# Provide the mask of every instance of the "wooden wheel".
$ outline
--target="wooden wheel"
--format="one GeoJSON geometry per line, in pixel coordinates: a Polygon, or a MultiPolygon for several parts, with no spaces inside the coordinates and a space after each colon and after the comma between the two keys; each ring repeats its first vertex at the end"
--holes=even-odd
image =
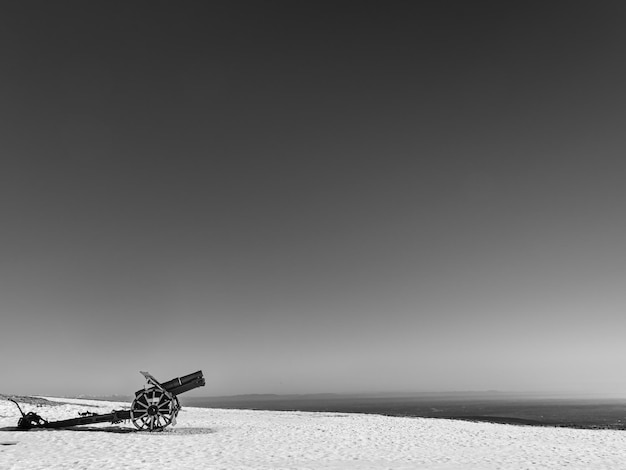
{"type": "Polygon", "coordinates": [[[160,389],[155,387],[140,392],[136,397],[131,406],[131,420],[137,429],[153,431],[161,430],[170,424],[175,424],[176,417],[180,409],[180,405],[176,396],[170,394],[160,389]]]}

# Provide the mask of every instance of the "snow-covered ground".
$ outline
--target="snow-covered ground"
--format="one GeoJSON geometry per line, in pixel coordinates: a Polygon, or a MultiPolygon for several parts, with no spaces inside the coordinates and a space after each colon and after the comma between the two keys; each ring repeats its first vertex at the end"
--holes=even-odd
{"type": "MultiPolygon", "coordinates": [[[[67,469],[386,469],[611,469],[626,468],[626,431],[529,427],[435,419],[391,417],[359,414],[229,410],[183,407],[177,425],[160,432],[109,432],[114,428],[134,429],[131,423],[90,425],[87,430],[60,430],[0,431],[0,465],[0,469],[48,470],[67,469]]],[[[50,406],[21,405],[25,412],[34,411],[49,420],[72,418],[82,411],[105,413],[128,406],[122,403],[61,399],[73,404],[50,406]]],[[[16,406],[0,398],[0,427],[15,426],[19,417],[16,406]]]]}

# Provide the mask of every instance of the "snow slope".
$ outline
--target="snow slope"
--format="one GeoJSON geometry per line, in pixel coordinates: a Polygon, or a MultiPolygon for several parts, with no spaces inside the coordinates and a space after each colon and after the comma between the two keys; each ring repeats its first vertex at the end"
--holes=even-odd
{"type": "MultiPolygon", "coordinates": [[[[14,445],[0,445],[0,469],[51,469],[216,469],[482,469],[613,469],[626,468],[626,431],[529,427],[435,419],[391,417],[359,414],[317,413],[208,409],[184,407],[179,415],[177,425],[162,432],[111,432],[120,429],[133,430],[131,422],[114,426],[106,423],[73,430],[0,431],[0,442],[14,445]]],[[[72,418],[82,411],[103,413],[129,406],[123,403],[61,399],[73,403],[57,406],[22,405],[25,412],[34,411],[49,420],[72,418]]],[[[14,404],[0,399],[0,427],[16,426],[19,415],[14,404]]]]}

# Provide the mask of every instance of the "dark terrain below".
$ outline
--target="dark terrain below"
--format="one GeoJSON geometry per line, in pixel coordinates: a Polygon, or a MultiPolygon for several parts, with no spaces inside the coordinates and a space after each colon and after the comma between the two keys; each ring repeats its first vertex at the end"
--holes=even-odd
{"type": "Polygon", "coordinates": [[[626,399],[556,398],[532,396],[518,396],[510,394],[452,394],[383,395],[377,396],[355,395],[247,395],[231,397],[187,397],[181,400],[182,405],[215,408],[305,411],[379,414],[390,416],[421,417],[470,420],[523,425],[572,427],[598,429],[626,429],[626,399]]]}

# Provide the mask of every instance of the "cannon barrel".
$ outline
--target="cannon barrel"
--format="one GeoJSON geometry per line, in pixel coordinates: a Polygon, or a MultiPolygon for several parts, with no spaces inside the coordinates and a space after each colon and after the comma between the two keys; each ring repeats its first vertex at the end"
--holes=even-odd
{"type": "Polygon", "coordinates": [[[205,385],[205,381],[203,377],[202,371],[197,371],[197,372],[173,379],[162,384],[163,388],[164,388],[170,393],[174,395],[178,395],[191,390],[205,385]]]}

